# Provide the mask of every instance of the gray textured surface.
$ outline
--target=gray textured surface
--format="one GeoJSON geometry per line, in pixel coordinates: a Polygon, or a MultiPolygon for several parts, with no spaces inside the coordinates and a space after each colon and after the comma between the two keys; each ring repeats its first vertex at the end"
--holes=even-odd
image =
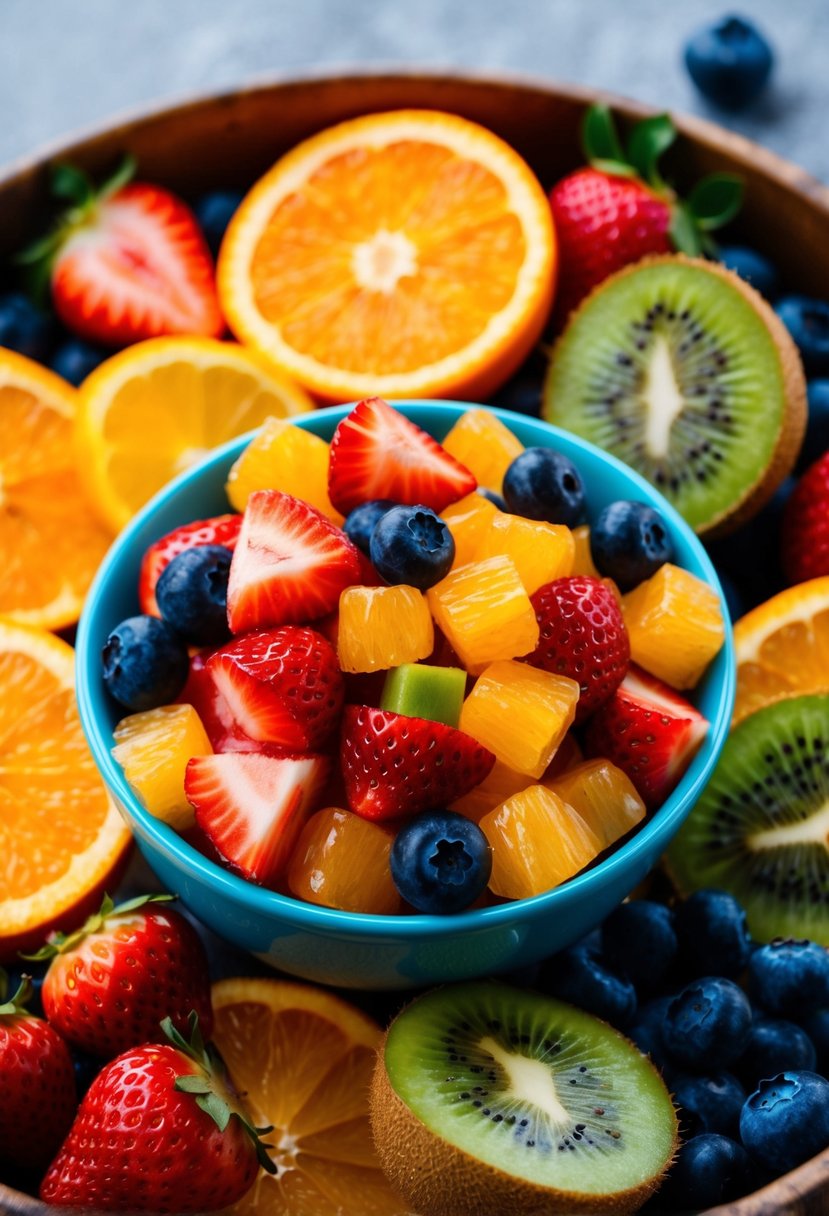
{"type": "Polygon", "coordinates": [[[0,164],[27,154],[55,138],[149,102],[229,86],[269,74],[370,61],[517,70],[609,88],[659,106],[694,112],[719,120],[796,161],[824,180],[829,180],[829,141],[826,136],[829,90],[826,55],[829,44],[829,3],[825,0],[748,0],[743,5],[774,43],[779,57],[773,87],[751,111],[737,118],[714,112],[696,93],[681,64],[681,45],[691,29],[730,10],[719,0],[501,0],[249,0],[0,0],[0,164]]]}

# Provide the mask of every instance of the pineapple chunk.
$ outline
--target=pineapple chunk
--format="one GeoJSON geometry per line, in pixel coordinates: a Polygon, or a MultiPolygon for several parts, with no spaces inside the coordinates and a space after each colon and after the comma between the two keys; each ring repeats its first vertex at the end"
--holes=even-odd
{"type": "Polygon", "coordinates": [[[404,585],[386,587],[349,587],[340,594],[337,645],[340,668],[345,672],[364,673],[385,670],[428,657],[434,648],[434,627],[426,600],[417,589],[404,585]]]}
{"type": "Polygon", "coordinates": [[[481,485],[500,494],[504,475],[511,462],[524,451],[524,447],[514,434],[487,408],[468,409],[449,431],[442,443],[443,448],[469,469],[481,485]]]}
{"type": "Polygon", "coordinates": [[[689,572],[667,562],[649,579],[644,581],[622,598],[623,613],[629,636],[632,661],[677,689],[693,688],[723,644],[725,633],[719,598],[713,588],[689,572]]]}
{"type": "Polygon", "coordinates": [[[485,535],[494,520],[499,514],[498,508],[490,501],[480,494],[473,492],[444,510],[441,515],[452,535],[455,545],[454,570],[473,561],[485,535]]]}
{"type": "Polygon", "coordinates": [[[226,485],[226,492],[233,507],[240,512],[244,511],[250,494],[256,490],[273,489],[290,494],[312,505],[339,526],[344,520],[331,503],[328,492],[329,444],[319,437],[285,420],[269,417],[263,424],[258,433],[231,468],[226,485]]]}
{"type": "Polygon", "coordinates": [[[174,704],[130,715],[119,722],[114,731],[116,745],[112,751],[114,759],[122,766],[126,779],[146,809],[179,832],[194,826],[194,811],[185,796],[184,780],[187,763],[193,757],[211,755],[213,750],[196,710],[190,704],[174,704]]]}
{"type": "Polygon", "coordinates": [[[482,539],[474,560],[481,561],[499,555],[507,556],[513,561],[526,591],[529,596],[551,580],[571,575],[575,551],[572,533],[566,526],[546,523],[499,512],[492,521],[489,529],[482,539]]]}
{"type": "Polygon", "coordinates": [[[576,810],[590,827],[603,841],[602,848],[609,847],[643,820],[646,814],[645,804],[624,772],[607,760],[597,759],[580,764],[548,783],[549,788],[576,810]]]}
{"type": "Polygon", "coordinates": [[[503,555],[480,562],[471,563],[453,571],[427,592],[427,598],[435,621],[468,671],[474,675],[490,662],[522,656],[534,650],[538,642],[539,628],[533,607],[512,560],[503,555]]]}

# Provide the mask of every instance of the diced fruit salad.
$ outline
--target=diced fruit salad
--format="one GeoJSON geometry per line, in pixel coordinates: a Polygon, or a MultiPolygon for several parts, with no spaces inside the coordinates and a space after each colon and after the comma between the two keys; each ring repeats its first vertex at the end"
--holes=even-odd
{"type": "Polygon", "coordinates": [[[639,502],[614,502],[583,524],[591,490],[569,458],[548,447],[525,448],[495,413],[473,407],[459,417],[441,444],[382,399],[364,399],[339,423],[330,444],[289,422],[270,419],[232,467],[226,487],[233,513],[186,524],[155,542],[143,556],[138,587],[140,614],[119,623],[103,648],[103,679],[111,695],[130,713],[116,725],[114,755],[141,804],[210,856],[247,880],[313,903],[363,913],[451,913],[489,901],[529,898],[567,881],[629,835],[676,788],[709,725],[687,697],[723,644],[724,629],[718,593],[675,563],[669,527],[657,511],[639,502]]]}

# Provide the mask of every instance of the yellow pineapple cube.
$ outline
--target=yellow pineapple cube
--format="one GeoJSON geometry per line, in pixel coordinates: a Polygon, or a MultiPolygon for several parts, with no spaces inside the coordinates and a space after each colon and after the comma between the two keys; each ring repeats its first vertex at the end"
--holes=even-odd
{"type": "Polygon", "coordinates": [[[194,826],[194,811],[185,796],[184,787],[185,769],[190,758],[212,754],[212,747],[196,710],[190,704],[175,704],[129,715],[120,721],[113,732],[117,744],[112,750],[113,757],[122,766],[126,780],[146,809],[179,832],[194,826]]]}
{"type": "Polygon", "coordinates": [[[493,661],[523,656],[535,649],[539,638],[539,628],[534,610],[514,563],[507,556],[497,556],[481,562],[474,562],[455,569],[426,593],[434,619],[469,673],[474,674],[493,661]]]}
{"type": "Polygon", "coordinates": [[[482,408],[468,409],[452,427],[442,442],[442,446],[473,473],[480,485],[500,493],[505,472],[513,460],[524,451],[524,446],[510,430],[489,410],[482,408]]]}
{"type": "Polygon", "coordinates": [[[632,661],[679,690],[696,686],[707,666],[723,645],[725,633],[719,598],[713,588],[689,572],[667,562],[652,576],[622,598],[622,608],[629,636],[632,661]]]}
{"type": "Polygon", "coordinates": [[[430,655],[434,646],[434,627],[427,603],[420,591],[407,585],[385,587],[349,587],[340,595],[337,646],[340,667],[344,672],[365,673],[393,668],[405,663],[413,663],[430,655]]]}
{"type": "Polygon", "coordinates": [[[451,804],[450,809],[478,822],[483,815],[493,810],[511,796],[527,787],[534,780],[530,776],[516,771],[497,760],[487,777],[468,793],[451,804]]]}
{"type": "Polygon", "coordinates": [[[329,446],[323,439],[285,420],[269,417],[264,423],[255,437],[231,468],[226,485],[226,492],[233,507],[240,512],[244,511],[250,494],[255,490],[272,489],[287,493],[310,504],[339,526],[344,519],[332,505],[328,493],[329,446]]]}
{"type": "Polygon", "coordinates": [[[593,562],[590,546],[590,530],[588,525],[580,525],[573,529],[574,551],[574,559],[571,574],[580,575],[596,578],[601,577],[593,562]]]}
{"type": "Polygon", "coordinates": [[[603,842],[602,848],[609,847],[643,820],[646,814],[645,804],[624,772],[607,760],[595,759],[578,765],[545,784],[565,802],[573,807],[603,842]]]}
{"type": "Polygon", "coordinates": [[[450,506],[441,513],[441,517],[449,528],[455,543],[455,557],[453,563],[454,570],[473,561],[484,537],[494,518],[500,514],[498,508],[481,494],[473,492],[450,506]]]}
{"type": "Polygon", "coordinates": [[[547,582],[571,575],[575,549],[572,533],[568,527],[528,519],[515,515],[498,512],[481,541],[475,560],[479,561],[504,554],[513,561],[527,593],[531,595],[547,582]]]}
{"type": "Polygon", "coordinates": [[[537,779],[543,775],[574,719],[580,689],[577,681],[518,662],[494,662],[481,674],[461,710],[460,728],[493,752],[498,760],[516,771],[537,779]]]}
{"type": "Polygon", "coordinates": [[[602,841],[576,811],[544,785],[530,785],[482,818],[479,824],[492,849],[492,871],[488,886],[496,895],[511,899],[529,898],[551,889],[575,875],[594,859],[602,849],[602,841]]]}

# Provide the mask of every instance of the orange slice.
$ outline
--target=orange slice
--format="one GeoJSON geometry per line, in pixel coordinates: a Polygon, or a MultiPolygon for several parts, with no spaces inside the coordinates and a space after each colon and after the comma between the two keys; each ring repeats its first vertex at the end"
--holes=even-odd
{"type": "Polygon", "coordinates": [[[737,686],[734,717],[736,723],[763,706],[786,697],[829,692],[829,576],[798,584],[776,595],[741,618],[734,627],[734,640],[737,669],[737,686]]]}
{"type": "Polygon", "coordinates": [[[0,618],[0,960],[13,961],[17,951],[39,945],[51,927],[72,931],[99,902],[102,891],[124,858],[131,837],[105,790],[83,736],[75,704],[73,651],[66,643],[48,633],[0,618]]]}
{"type": "Polygon", "coordinates": [[[130,346],[99,365],[81,386],[76,435],[81,472],[100,517],[118,531],[145,502],[172,478],[204,457],[212,448],[262,424],[267,417],[286,418],[310,410],[314,404],[303,390],[286,379],[267,359],[236,344],[207,338],[184,336],[153,339],[130,346]]]}
{"type": "Polygon", "coordinates": [[[214,1040],[256,1125],[274,1128],[265,1138],[278,1171],[274,1176],[261,1171],[251,1191],[230,1210],[239,1216],[336,1216],[359,1212],[361,1216],[405,1216],[408,1208],[387,1184],[375,1154],[368,1116],[368,1092],[382,1031],[360,1011],[324,990],[277,979],[224,979],[213,986],[212,995],[215,1018],[214,1040]]]}
{"type": "Polygon", "coordinates": [[[75,470],[71,441],[78,393],[61,378],[35,362],[0,347],[0,613],[36,627],[60,629],[77,621],[90,581],[111,540],[111,532],[99,523],[83,494],[75,470]]]}
{"type": "Polygon", "coordinates": [[[538,339],[552,301],[557,250],[548,202],[531,169],[513,149],[488,130],[450,113],[412,110],[369,115],[329,128],[290,151],[256,184],[234,216],[219,254],[218,283],[223,310],[236,336],[264,352],[296,380],[323,399],[347,401],[373,395],[395,398],[449,395],[482,400],[511,374],[538,339]]]}

